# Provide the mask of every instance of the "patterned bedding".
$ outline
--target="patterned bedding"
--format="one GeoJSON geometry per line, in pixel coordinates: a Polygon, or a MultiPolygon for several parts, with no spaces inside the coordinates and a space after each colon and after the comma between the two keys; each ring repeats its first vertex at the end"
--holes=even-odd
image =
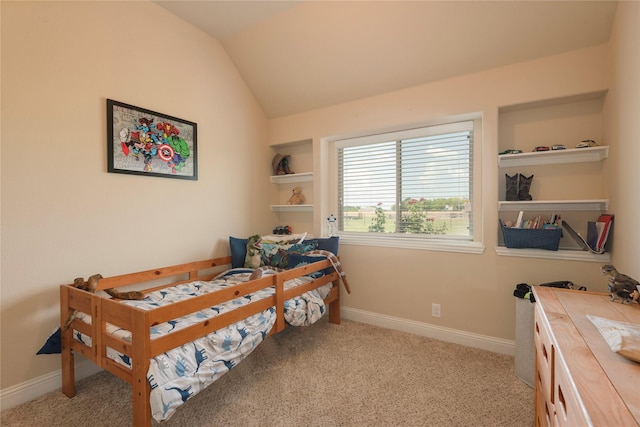
{"type": "MultiPolygon", "coordinates": [[[[270,308],[194,341],[152,358],[147,376],[151,388],[150,399],[152,416],[158,421],[168,420],[178,407],[219,378],[245,358],[262,342],[274,325],[276,318],[275,307],[270,308]]],[[[210,282],[196,281],[152,292],[142,301],[123,301],[121,303],[148,310],[181,301],[248,281],[251,270],[243,269],[232,269],[218,276],[210,282]]],[[[274,288],[266,288],[251,294],[152,327],[150,333],[151,340],[232,310],[236,308],[275,294],[274,288]]],[[[292,326],[306,326],[314,323],[324,315],[326,308],[323,300],[330,292],[333,284],[329,283],[285,302],[285,321],[292,326]]],[[[107,352],[108,357],[131,369],[131,358],[108,347],[107,352]]],[[[108,324],[107,332],[130,342],[130,332],[108,324]]],[[[285,290],[312,281],[310,277],[305,276],[285,281],[285,290]]],[[[91,338],[74,330],[74,338],[90,346],[91,338]]],[[[79,312],[79,319],[91,324],[91,316],[79,312]]]]}

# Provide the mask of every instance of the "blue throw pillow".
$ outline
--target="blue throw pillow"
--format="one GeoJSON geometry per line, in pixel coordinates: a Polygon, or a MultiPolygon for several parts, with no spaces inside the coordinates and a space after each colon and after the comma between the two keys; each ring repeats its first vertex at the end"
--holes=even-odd
{"type": "Polygon", "coordinates": [[[336,256],[338,255],[339,241],[339,236],[334,236],[326,238],[320,238],[308,239],[304,242],[316,242],[318,250],[324,250],[332,252],[336,256]]]}
{"type": "Polygon", "coordinates": [[[244,267],[245,260],[246,256],[246,247],[249,239],[242,239],[229,236],[230,247],[232,262],[232,268],[240,268],[244,267]]]}
{"type": "MultiPolygon", "coordinates": [[[[327,258],[324,256],[308,256],[292,253],[288,254],[288,268],[290,269],[313,263],[327,258]]],[[[320,270],[307,275],[315,279],[321,277],[325,274],[324,270],[320,270]]]]}
{"type": "Polygon", "coordinates": [[[59,328],[55,331],[49,336],[45,343],[40,350],[36,353],[37,355],[42,354],[57,354],[61,353],[61,329],[59,328]]]}

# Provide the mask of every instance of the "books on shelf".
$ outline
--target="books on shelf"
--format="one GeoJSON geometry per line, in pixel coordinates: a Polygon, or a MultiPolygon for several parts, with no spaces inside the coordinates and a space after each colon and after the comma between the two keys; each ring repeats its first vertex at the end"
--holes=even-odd
{"type": "Polygon", "coordinates": [[[512,227],[512,228],[531,229],[557,229],[559,225],[560,219],[559,215],[554,213],[548,221],[544,220],[540,214],[533,218],[525,220],[523,211],[519,211],[518,217],[512,227]]]}
{"type": "Polygon", "coordinates": [[[596,225],[599,225],[598,230],[597,245],[597,249],[603,251],[609,235],[614,215],[610,214],[602,214],[598,219],[596,225]]]}
{"type": "Polygon", "coordinates": [[[509,228],[530,229],[559,229],[566,230],[569,235],[585,250],[595,254],[602,254],[606,251],[605,247],[610,234],[614,216],[613,214],[601,214],[596,221],[588,222],[587,227],[587,233],[586,237],[575,231],[567,221],[560,218],[560,215],[553,213],[550,218],[546,221],[539,215],[531,219],[524,219],[524,212],[520,210],[516,220],[512,226],[509,220],[504,223],[500,222],[501,226],[509,228]]]}
{"type": "Polygon", "coordinates": [[[563,229],[567,231],[569,234],[583,249],[596,254],[601,254],[605,252],[605,248],[610,232],[614,216],[611,214],[601,214],[596,222],[588,222],[587,235],[586,239],[579,233],[574,230],[567,221],[563,221],[563,229]]]}

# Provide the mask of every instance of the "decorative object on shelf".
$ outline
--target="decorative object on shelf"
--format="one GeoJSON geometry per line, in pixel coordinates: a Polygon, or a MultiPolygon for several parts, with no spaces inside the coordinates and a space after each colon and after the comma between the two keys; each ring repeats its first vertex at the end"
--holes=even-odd
{"type": "Polygon", "coordinates": [[[112,100],[107,98],[107,168],[109,173],[118,173],[182,179],[197,180],[197,124],[193,122],[112,100]]]}
{"type": "Polygon", "coordinates": [[[567,147],[563,144],[554,144],[556,145],[552,145],[551,149],[554,151],[561,150],[567,149],[565,148],[567,147]]]}
{"type": "Polygon", "coordinates": [[[577,144],[576,147],[577,148],[586,148],[595,146],[599,145],[593,140],[589,140],[584,140],[577,144]]]}
{"type": "Polygon", "coordinates": [[[274,175],[279,175],[294,174],[294,172],[290,169],[289,164],[289,160],[291,156],[289,155],[276,154],[272,160],[272,167],[274,175]]]}
{"type": "Polygon", "coordinates": [[[293,193],[292,195],[287,202],[287,205],[297,205],[304,204],[305,200],[305,196],[302,193],[302,188],[300,187],[294,187],[292,191],[293,193]]]}
{"type": "Polygon", "coordinates": [[[292,229],[289,225],[279,226],[281,225],[277,226],[273,229],[272,233],[278,235],[289,235],[292,233],[292,229]]]}
{"type": "Polygon", "coordinates": [[[534,175],[527,177],[519,173],[512,176],[505,174],[506,184],[506,201],[529,201],[533,200],[530,194],[530,188],[534,175]]]}
{"type": "Polygon", "coordinates": [[[535,152],[548,151],[550,150],[550,147],[548,146],[537,146],[531,151],[535,152]]]}
{"type": "Polygon", "coordinates": [[[337,221],[336,217],[332,214],[327,218],[327,228],[328,236],[330,237],[337,236],[337,221]]]}
{"type": "Polygon", "coordinates": [[[534,175],[529,176],[531,177],[526,177],[521,174],[517,174],[519,175],[518,190],[518,196],[519,200],[534,200],[530,194],[530,188],[534,175]]]}
{"type": "Polygon", "coordinates": [[[516,149],[508,149],[504,151],[499,153],[499,155],[515,154],[519,154],[523,152],[522,150],[516,149]]]}
{"type": "Polygon", "coordinates": [[[506,201],[519,201],[518,194],[518,174],[511,176],[505,173],[506,183],[506,201]]]}
{"type": "Polygon", "coordinates": [[[640,286],[640,282],[624,274],[618,272],[614,266],[610,264],[604,264],[601,268],[602,273],[609,276],[608,283],[608,290],[612,302],[618,300],[622,303],[628,303],[632,302],[640,286]]]}
{"type": "Polygon", "coordinates": [[[570,236],[585,250],[595,254],[602,254],[606,251],[605,246],[612,226],[614,215],[612,214],[601,214],[596,222],[588,221],[587,235],[586,239],[574,230],[567,221],[563,221],[562,227],[568,231],[570,236]]]}

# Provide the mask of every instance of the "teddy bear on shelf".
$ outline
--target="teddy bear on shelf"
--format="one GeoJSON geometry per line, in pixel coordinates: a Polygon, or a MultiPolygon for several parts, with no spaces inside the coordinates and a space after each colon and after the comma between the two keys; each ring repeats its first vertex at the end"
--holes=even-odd
{"type": "Polygon", "coordinates": [[[288,205],[295,205],[304,204],[305,200],[305,196],[302,193],[302,188],[300,187],[294,187],[293,189],[293,193],[289,200],[287,202],[288,205]]]}

